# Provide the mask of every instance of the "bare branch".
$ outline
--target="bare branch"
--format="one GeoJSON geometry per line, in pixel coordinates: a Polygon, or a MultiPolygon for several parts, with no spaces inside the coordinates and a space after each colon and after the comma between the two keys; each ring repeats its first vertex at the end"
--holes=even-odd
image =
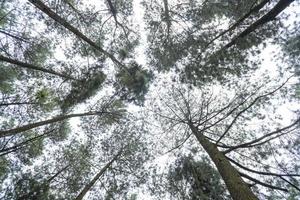
{"type": "Polygon", "coordinates": [[[264,139],[268,137],[270,137],[276,134],[291,128],[295,126],[300,123],[300,118],[293,123],[285,127],[278,129],[267,134],[249,142],[238,145],[232,147],[228,150],[223,153],[227,153],[233,150],[240,148],[245,148],[252,147],[263,144],[271,140],[279,137],[290,132],[290,131],[271,138],[263,142],[259,143],[257,143],[264,139]],[[258,144],[255,144],[256,143],[258,144]]]}
{"type": "Polygon", "coordinates": [[[259,180],[249,176],[250,175],[247,175],[241,172],[238,173],[243,177],[256,183],[265,187],[267,187],[271,189],[278,190],[285,192],[289,192],[288,191],[287,189],[275,186],[265,183],[259,180]]]}
{"type": "Polygon", "coordinates": [[[292,76],[290,77],[282,84],[274,90],[267,93],[259,96],[254,99],[247,107],[243,109],[237,114],[229,125],[224,132],[220,137],[217,142],[217,143],[221,141],[221,140],[228,132],[240,116],[254,105],[259,100],[263,98],[273,94],[279,90],[289,81],[292,76]]]}
{"type": "Polygon", "coordinates": [[[226,156],[227,159],[234,164],[239,167],[247,171],[258,174],[262,175],[271,176],[281,177],[284,176],[291,177],[295,176],[300,177],[300,174],[281,174],[269,172],[265,172],[254,170],[244,166],[230,158],[226,156]]]}

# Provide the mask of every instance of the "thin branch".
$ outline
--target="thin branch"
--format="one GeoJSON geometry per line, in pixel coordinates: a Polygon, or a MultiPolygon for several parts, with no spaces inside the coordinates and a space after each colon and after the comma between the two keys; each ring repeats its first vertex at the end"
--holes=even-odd
{"type": "Polygon", "coordinates": [[[94,42],[76,28],[73,26],[71,24],[61,17],[56,13],[51,10],[51,8],[50,8],[41,1],[39,0],[27,0],[30,2],[34,5],[40,10],[55,21],[74,34],[79,38],[83,40],[91,46],[97,50],[101,53],[102,53],[106,56],[112,61],[120,67],[125,68],[125,66],[113,55],[94,42]]]}
{"type": "Polygon", "coordinates": [[[285,192],[289,192],[288,191],[287,189],[276,186],[271,185],[263,182],[259,180],[249,176],[250,175],[247,175],[241,172],[238,173],[243,177],[256,183],[263,186],[271,189],[278,190],[285,192]]]}
{"type": "Polygon", "coordinates": [[[258,174],[263,175],[270,176],[283,177],[281,176],[294,177],[292,176],[300,177],[300,174],[281,174],[269,172],[265,172],[254,170],[244,166],[230,158],[226,156],[227,159],[234,164],[239,167],[247,171],[258,174]]]}
{"type": "Polygon", "coordinates": [[[300,123],[300,118],[293,123],[289,125],[284,127],[271,132],[265,135],[253,140],[249,142],[248,142],[238,145],[232,147],[223,153],[228,153],[233,150],[240,148],[245,148],[257,146],[259,144],[263,144],[271,140],[279,137],[288,133],[281,134],[277,136],[274,138],[270,138],[270,139],[260,143],[257,143],[264,139],[268,137],[272,136],[276,134],[291,128],[291,127],[295,126],[300,123]],[[255,144],[256,143],[258,144],[255,144]]]}
{"type": "Polygon", "coordinates": [[[243,109],[237,114],[229,125],[224,132],[220,137],[217,142],[217,143],[221,141],[224,136],[228,133],[231,128],[240,116],[249,109],[259,100],[263,98],[273,94],[279,90],[289,81],[292,76],[290,77],[282,84],[274,90],[267,93],[259,96],[254,99],[247,107],[243,109]]]}
{"type": "Polygon", "coordinates": [[[233,30],[240,25],[243,21],[249,17],[252,13],[257,12],[267,4],[270,0],[264,0],[257,5],[253,7],[243,16],[239,19],[226,30],[224,31],[219,34],[209,42],[208,43],[205,48],[205,49],[210,45],[216,40],[218,39],[229,32],[233,30]]]}
{"type": "Polygon", "coordinates": [[[280,0],[270,11],[243,31],[237,36],[230,41],[230,42],[223,47],[226,49],[227,49],[234,45],[239,39],[243,38],[248,35],[254,31],[259,27],[275,19],[277,16],[278,15],[291,4],[294,0],[280,0]]]}

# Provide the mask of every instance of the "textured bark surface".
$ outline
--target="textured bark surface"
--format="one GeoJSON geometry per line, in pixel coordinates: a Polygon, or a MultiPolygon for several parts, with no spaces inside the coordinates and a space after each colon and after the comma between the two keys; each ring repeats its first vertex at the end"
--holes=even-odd
{"type": "Polygon", "coordinates": [[[206,140],[205,136],[198,132],[198,130],[193,125],[189,125],[193,133],[194,134],[201,145],[208,154],[216,166],[225,183],[230,194],[233,200],[258,200],[258,199],[251,190],[246,183],[241,177],[237,170],[235,169],[227,159],[222,152],[219,151],[216,145],[212,143],[207,139],[206,140]]]}
{"type": "Polygon", "coordinates": [[[85,113],[73,114],[58,116],[51,119],[46,120],[30,124],[7,130],[0,131],[0,138],[2,137],[11,136],[28,130],[49,124],[65,120],[65,119],[69,119],[69,118],[86,116],[99,115],[103,113],[101,112],[89,112],[85,113]]]}

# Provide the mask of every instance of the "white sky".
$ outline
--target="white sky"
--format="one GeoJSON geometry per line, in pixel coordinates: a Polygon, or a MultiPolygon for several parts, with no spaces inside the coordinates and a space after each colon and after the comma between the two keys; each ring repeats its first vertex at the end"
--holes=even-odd
{"type": "MultiPolygon", "coordinates": [[[[262,65],[261,71],[268,71],[269,74],[273,76],[278,76],[278,72],[276,72],[277,67],[276,66],[278,63],[271,59],[273,58],[273,52],[275,48],[275,54],[278,47],[274,46],[270,46],[261,54],[265,59],[262,65]]],[[[133,0],[134,10],[134,15],[133,19],[135,19],[134,24],[139,25],[139,31],[137,32],[143,33],[145,29],[145,24],[143,18],[144,10],[141,4],[141,0],[133,0]]],[[[141,45],[136,49],[136,61],[144,66],[146,65],[146,59],[147,55],[145,54],[146,42],[147,38],[146,34],[141,34],[141,38],[140,41],[141,45]]],[[[285,117],[284,119],[285,123],[289,122],[292,115],[291,109],[293,110],[300,105],[295,103],[291,104],[287,104],[279,108],[278,109],[280,113],[284,113],[285,117]]],[[[70,121],[72,126],[72,130],[77,132],[81,132],[77,125],[81,122],[79,118],[71,118],[70,121]]],[[[159,166],[164,167],[165,163],[169,160],[169,155],[164,155],[160,157],[155,161],[159,166]]],[[[111,91],[108,87],[106,89],[99,91],[99,93],[88,102],[93,102],[97,100],[101,96],[105,93],[111,91]]],[[[63,54],[63,50],[58,49],[55,53],[55,57],[64,60],[67,58],[63,54]]],[[[78,112],[83,112],[85,109],[85,105],[81,104],[74,109],[76,114],[78,112]]],[[[300,14],[300,9],[293,8],[289,8],[285,11],[291,13],[296,13],[300,14]]],[[[143,200],[151,199],[149,195],[140,193],[137,199],[145,199],[143,200]]],[[[99,0],[92,0],[88,3],[95,5],[98,5],[99,0]]],[[[134,112],[138,110],[134,105],[129,108],[134,112]]],[[[84,134],[80,136],[84,138],[84,134]]],[[[166,78],[165,81],[169,81],[166,78]]],[[[165,74],[161,76],[166,76],[165,74]]],[[[292,18],[296,16],[292,16],[292,18]]]]}

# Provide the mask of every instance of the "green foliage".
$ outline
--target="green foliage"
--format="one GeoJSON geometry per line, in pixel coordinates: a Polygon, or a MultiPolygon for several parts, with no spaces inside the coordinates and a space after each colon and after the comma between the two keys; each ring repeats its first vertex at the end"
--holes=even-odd
{"type": "Polygon", "coordinates": [[[41,104],[46,102],[49,97],[50,93],[49,95],[49,90],[46,88],[44,88],[36,92],[36,99],[40,104],[41,102],[41,104]]]}
{"type": "Polygon", "coordinates": [[[0,5],[0,20],[1,18],[0,23],[0,28],[4,27],[7,23],[8,21],[8,19],[7,14],[8,16],[7,7],[7,2],[1,2],[0,5]]]}
{"type": "Polygon", "coordinates": [[[299,84],[296,88],[296,92],[295,93],[297,98],[300,98],[300,87],[299,84]]]}
{"type": "Polygon", "coordinates": [[[118,55],[122,61],[123,60],[130,58],[134,58],[135,51],[134,53],[135,48],[139,45],[139,40],[137,39],[132,40],[129,44],[129,42],[125,42],[127,43],[121,45],[118,51],[118,55]]]}
{"type": "Polygon", "coordinates": [[[124,68],[119,71],[116,75],[116,76],[118,83],[115,84],[117,88],[118,89],[122,88],[125,89],[122,99],[138,104],[143,103],[145,94],[147,93],[149,85],[149,83],[153,77],[151,73],[148,71],[144,69],[142,69],[142,66],[138,65],[138,64],[134,62],[130,64],[128,68],[124,68]]]}
{"type": "Polygon", "coordinates": [[[133,194],[131,194],[129,200],[137,200],[137,194],[135,193],[133,194]]]}
{"type": "Polygon", "coordinates": [[[175,69],[176,73],[180,73],[182,82],[198,85],[216,80],[223,81],[230,75],[234,75],[239,76],[251,70],[256,69],[255,65],[259,64],[259,59],[253,60],[249,69],[251,54],[257,55],[260,48],[256,47],[266,39],[274,35],[280,24],[272,23],[264,24],[264,26],[257,30],[255,34],[250,34],[236,41],[235,48],[225,48],[226,44],[235,38],[233,36],[243,31],[245,26],[248,26],[257,20],[257,15],[265,12],[264,8],[251,15],[232,31],[214,40],[222,31],[227,29],[260,2],[256,1],[239,1],[191,1],[182,4],[180,1],[168,1],[168,11],[160,1],[144,2],[146,13],[147,30],[149,30],[148,39],[149,44],[147,51],[150,65],[161,71],[167,71],[171,69],[175,69]],[[170,20],[165,20],[167,10],[170,20]]]}
{"type": "Polygon", "coordinates": [[[296,58],[300,56],[300,33],[298,33],[298,34],[290,38],[289,39],[286,43],[284,47],[284,49],[288,54],[290,56],[294,58],[296,58]]]}
{"type": "Polygon", "coordinates": [[[2,156],[1,158],[0,156],[0,179],[1,183],[3,179],[4,180],[6,177],[8,173],[8,164],[9,164],[7,160],[2,156]]]}
{"type": "Polygon", "coordinates": [[[58,128],[56,128],[56,129],[51,135],[50,139],[56,142],[62,141],[67,139],[69,134],[71,133],[71,129],[70,124],[68,121],[64,121],[58,124],[54,125],[54,128],[58,126],[58,128]]]}
{"type": "Polygon", "coordinates": [[[5,94],[9,94],[13,92],[13,82],[16,78],[17,74],[15,70],[14,69],[9,67],[2,64],[0,64],[0,92],[5,94]]]}
{"type": "Polygon", "coordinates": [[[125,105],[122,100],[116,100],[114,101],[113,101],[107,110],[111,114],[108,114],[100,118],[99,120],[101,124],[110,125],[115,124],[113,123],[118,123],[123,119],[126,114],[126,110],[125,105]]]}
{"type": "Polygon", "coordinates": [[[39,90],[35,93],[35,99],[38,104],[44,111],[48,111],[48,112],[52,110],[56,107],[58,103],[58,99],[55,95],[54,91],[49,88],[43,87],[45,88],[43,88],[39,90]]]}
{"type": "Polygon", "coordinates": [[[26,154],[27,153],[29,158],[34,158],[40,155],[42,155],[43,145],[43,140],[38,140],[36,141],[32,144],[27,146],[27,149],[24,151],[22,152],[26,154]]]}
{"type": "MultiPolygon", "coordinates": [[[[34,163],[34,159],[42,155],[44,148],[44,138],[42,137],[33,141],[26,144],[27,145],[22,146],[22,148],[16,152],[16,154],[20,162],[26,165],[30,165],[34,163]]],[[[22,141],[26,141],[35,137],[38,136],[36,132],[29,131],[24,137],[22,140],[22,141]]]]}
{"type": "Polygon", "coordinates": [[[175,197],[178,195],[182,195],[181,198],[186,199],[197,199],[210,200],[208,199],[220,200],[229,199],[226,194],[225,186],[220,182],[221,178],[216,170],[211,166],[209,161],[207,158],[203,157],[198,161],[195,160],[192,155],[187,156],[183,156],[176,159],[174,168],[169,168],[168,179],[168,189],[171,195],[175,197]]]}
{"type": "MultiPolygon", "coordinates": [[[[257,89],[265,80],[251,77],[262,60],[261,53],[271,42],[279,44],[274,35],[278,32],[284,42],[283,49],[290,61],[285,58],[282,63],[288,63],[296,74],[300,75],[299,60],[299,34],[283,35],[283,14],[256,28],[249,34],[236,40],[230,48],[225,47],[242,32],[272,9],[277,2],[271,1],[258,11],[254,12],[233,29],[215,39],[220,34],[262,1],[224,0],[209,1],[205,0],[158,0],[144,1],[144,19],[135,19],[133,0],[105,0],[101,2],[77,0],[45,1],[4,1],[0,2],[0,54],[17,60],[53,70],[74,78],[64,80],[52,74],[50,79],[46,72],[31,69],[14,71],[15,67],[27,67],[0,64],[0,88],[2,104],[0,114],[0,133],[11,132],[10,136],[2,137],[0,143],[4,150],[43,134],[46,129],[54,131],[24,145],[0,159],[0,179],[4,184],[0,188],[0,198],[31,200],[73,199],[110,158],[122,149],[121,153],[90,191],[88,199],[127,199],[136,200],[148,178],[153,181],[151,194],[157,197],[163,193],[170,199],[224,200],[229,198],[220,176],[207,158],[197,159],[200,149],[196,147],[193,155],[178,157],[173,165],[164,173],[153,172],[152,178],[147,176],[150,172],[147,167],[152,165],[163,150],[159,144],[171,145],[174,141],[184,151],[198,143],[192,141],[193,136],[187,125],[194,124],[204,136],[212,142],[216,141],[222,133],[227,134],[218,144],[219,151],[264,136],[261,140],[234,150],[227,155],[245,166],[265,172],[280,172],[270,165],[276,164],[286,172],[298,173],[298,165],[292,154],[299,155],[299,140],[293,134],[297,125],[272,135],[264,134],[271,130],[279,130],[280,126],[271,126],[273,110],[268,104],[275,102],[281,106],[281,100],[259,95],[264,93],[263,89],[250,93],[251,89],[257,89]],[[74,120],[67,119],[22,132],[22,127],[62,114],[81,113],[75,106],[81,103],[80,110],[105,112],[94,116],[78,117],[74,120]],[[169,93],[160,100],[154,92],[145,98],[151,84],[151,89],[160,89],[159,94],[169,93]],[[66,169],[51,180],[53,174],[60,169],[66,169]],[[149,59],[144,61],[136,55],[143,55],[149,59]],[[182,93],[175,90],[181,87],[186,89],[182,93]],[[270,166],[260,166],[265,160],[270,166]],[[255,87],[248,83],[255,81],[255,87]],[[146,62],[145,66],[138,64],[146,62]]],[[[277,176],[260,176],[260,180],[289,189],[288,199],[293,200],[299,198],[299,192],[292,188],[277,176]]],[[[287,177],[298,187],[297,178],[287,177]]],[[[299,83],[296,87],[296,96],[300,96],[299,83]]],[[[273,199],[281,199],[277,194],[271,194],[273,199]]]]}
{"type": "Polygon", "coordinates": [[[79,81],[74,81],[72,84],[72,88],[68,95],[65,98],[61,103],[61,107],[64,112],[65,112],[76,104],[84,102],[87,99],[91,97],[96,94],[96,93],[101,87],[106,78],[106,76],[103,72],[99,72],[97,73],[90,76],[92,77],[88,77],[79,81]]]}
{"type": "Polygon", "coordinates": [[[52,199],[51,195],[49,195],[49,184],[44,180],[38,180],[30,174],[26,173],[27,174],[22,174],[22,176],[15,181],[14,189],[7,194],[7,199],[26,200],[40,200],[38,199],[48,200],[52,199]]]}
{"type": "Polygon", "coordinates": [[[51,48],[51,41],[49,40],[44,39],[37,42],[31,43],[31,44],[24,52],[24,59],[28,62],[37,65],[43,65],[48,58],[52,55],[51,48]]]}
{"type": "Polygon", "coordinates": [[[73,141],[63,152],[62,159],[59,163],[64,163],[64,165],[70,165],[68,168],[68,173],[65,174],[64,178],[67,183],[67,185],[61,185],[59,186],[62,191],[66,194],[68,198],[73,196],[74,198],[77,194],[78,196],[78,191],[81,191],[82,187],[86,184],[88,175],[91,169],[91,164],[90,166],[89,160],[91,155],[90,148],[87,144],[81,144],[76,141],[73,141]]]}
{"type": "Polygon", "coordinates": [[[298,79],[298,82],[295,84],[294,89],[295,96],[296,98],[300,98],[300,31],[296,29],[296,33],[286,41],[285,41],[283,45],[283,49],[284,53],[283,62],[288,62],[292,71],[298,79]]]}

